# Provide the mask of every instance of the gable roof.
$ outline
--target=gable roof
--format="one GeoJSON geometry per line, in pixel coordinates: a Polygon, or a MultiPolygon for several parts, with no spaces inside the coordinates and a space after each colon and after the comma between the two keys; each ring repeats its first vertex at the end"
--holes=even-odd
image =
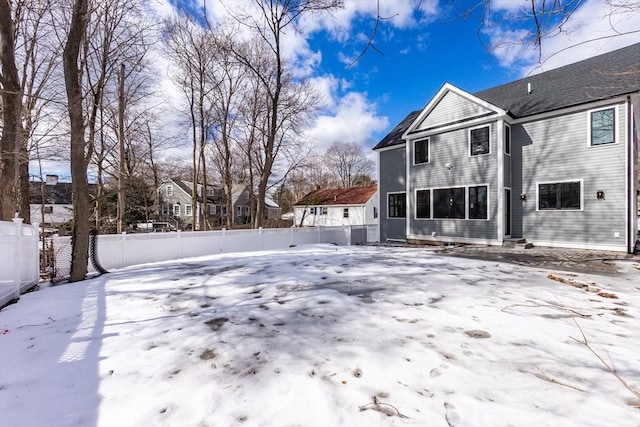
{"type": "MultiPolygon", "coordinates": [[[[474,96],[505,110],[514,119],[584,104],[598,100],[603,100],[640,91],[640,42],[633,45],[558,68],[524,78],[499,86],[474,93],[474,96]],[[531,93],[527,92],[531,83],[531,93]]],[[[405,143],[402,136],[409,128],[423,109],[412,112],[372,149],[377,150],[405,143]]]]}
{"type": "Polygon", "coordinates": [[[365,187],[356,187],[336,189],[318,190],[311,192],[298,201],[294,206],[307,206],[312,205],[316,206],[329,205],[364,205],[374,196],[377,190],[377,185],[365,187]]]}

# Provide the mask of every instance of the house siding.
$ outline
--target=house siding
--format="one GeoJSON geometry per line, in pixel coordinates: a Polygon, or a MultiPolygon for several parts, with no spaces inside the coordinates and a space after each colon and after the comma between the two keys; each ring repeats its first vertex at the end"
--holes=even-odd
{"type": "Polygon", "coordinates": [[[434,107],[428,115],[416,129],[417,130],[429,129],[452,123],[471,119],[492,113],[492,111],[476,103],[472,102],[456,93],[449,91],[434,107]]]}
{"type": "Polygon", "coordinates": [[[402,218],[388,218],[388,212],[387,197],[388,193],[401,192],[406,192],[406,159],[405,146],[402,145],[397,148],[379,152],[380,172],[379,180],[380,184],[379,188],[385,189],[379,193],[380,206],[379,217],[380,241],[384,242],[388,240],[406,240],[406,219],[402,218]]]}
{"type": "Polygon", "coordinates": [[[626,110],[621,102],[617,109],[617,143],[595,147],[591,147],[588,142],[589,114],[588,110],[523,124],[518,127],[515,138],[520,149],[514,160],[523,171],[518,178],[514,194],[526,193],[527,200],[514,202],[514,232],[516,228],[515,217],[521,215],[521,235],[529,241],[543,245],[582,246],[586,245],[626,249],[626,221],[626,178],[623,172],[626,167],[626,110]],[[537,184],[541,182],[575,181],[582,181],[582,194],[581,211],[564,210],[537,211],[537,184]],[[596,192],[602,190],[605,194],[604,200],[597,200],[596,192]]]}
{"type": "Polygon", "coordinates": [[[466,128],[431,136],[431,145],[430,160],[429,164],[412,165],[410,184],[411,201],[409,210],[411,235],[415,238],[426,237],[445,237],[488,240],[497,238],[497,162],[498,157],[496,124],[491,122],[490,154],[478,156],[469,156],[469,130],[466,128]],[[478,185],[488,185],[488,220],[452,219],[416,219],[415,202],[415,191],[422,189],[431,189],[455,187],[468,187],[478,185]],[[452,165],[450,170],[445,166],[449,163],[452,165]]]}

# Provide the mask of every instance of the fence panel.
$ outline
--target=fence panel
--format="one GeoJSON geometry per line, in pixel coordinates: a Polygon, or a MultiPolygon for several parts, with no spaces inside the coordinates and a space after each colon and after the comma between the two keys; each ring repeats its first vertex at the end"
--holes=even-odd
{"type": "MultiPolygon", "coordinates": [[[[340,245],[358,244],[367,242],[367,237],[372,236],[369,226],[340,226],[336,227],[314,227],[269,229],[229,230],[186,232],[150,233],[111,235],[98,235],[98,257],[101,265],[107,270],[145,263],[225,253],[283,249],[291,246],[316,243],[332,243],[340,245]]],[[[64,253],[63,246],[70,246],[70,239],[57,237],[54,241],[54,249],[56,253],[64,253]]]]}
{"type": "Polygon", "coordinates": [[[18,299],[21,293],[36,285],[39,280],[39,228],[38,224],[27,225],[22,223],[23,219],[15,218],[12,222],[0,221],[0,269],[0,307],[13,299],[18,299]]]}

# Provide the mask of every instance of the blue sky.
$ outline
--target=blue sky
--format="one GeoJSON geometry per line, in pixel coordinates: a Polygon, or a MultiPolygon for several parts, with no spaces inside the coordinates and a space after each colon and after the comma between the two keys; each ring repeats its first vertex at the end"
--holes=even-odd
{"type": "MultiPolygon", "coordinates": [[[[424,107],[445,81],[471,93],[515,80],[528,74],[550,69],[640,42],[640,0],[582,0],[562,34],[545,35],[542,40],[541,56],[529,45],[519,43],[527,34],[529,21],[517,20],[530,6],[530,0],[492,0],[492,12],[487,15],[490,25],[481,29],[480,9],[466,19],[453,19],[447,7],[454,3],[461,10],[481,2],[474,0],[380,0],[380,16],[393,18],[381,21],[374,42],[383,55],[371,49],[352,66],[347,66],[364,50],[375,23],[377,0],[344,0],[345,7],[330,14],[307,16],[298,22],[297,31],[289,29],[284,36],[284,52],[297,75],[309,80],[325,100],[314,120],[308,124],[303,136],[319,155],[335,141],[359,143],[375,159],[371,148],[411,111],[424,107]],[[631,8],[615,9],[613,15],[608,3],[633,5],[631,8]]],[[[230,9],[255,10],[255,0],[156,0],[148,3],[157,19],[174,15],[177,1],[199,6],[206,1],[210,22],[227,17],[230,9]]],[[[169,77],[172,67],[160,49],[151,56],[161,81],[158,93],[170,111],[177,111],[181,96],[169,77]]],[[[180,148],[164,152],[167,156],[189,158],[189,150],[180,148]]],[[[255,37],[247,31],[238,33],[238,37],[255,37]]],[[[60,170],[62,177],[69,174],[60,170]]],[[[185,135],[185,145],[190,139],[185,135]]]]}
{"type": "MultiPolygon", "coordinates": [[[[345,88],[334,95],[338,97],[356,93],[362,96],[377,124],[386,120],[386,126],[373,127],[366,137],[352,136],[367,148],[373,146],[411,111],[422,108],[446,81],[466,91],[475,92],[521,78],[530,73],[554,68],[634,43],[640,42],[640,3],[632,13],[616,14],[610,26],[607,19],[609,10],[598,0],[584,1],[567,28],[567,33],[543,39],[541,61],[536,48],[519,43],[526,29],[523,24],[516,26],[509,19],[510,14],[518,13],[517,8],[530,3],[513,0],[495,0],[494,5],[493,25],[480,31],[481,27],[479,11],[465,19],[452,19],[442,8],[442,2],[389,1],[386,5],[388,17],[396,10],[412,14],[410,19],[399,15],[392,19],[381,22],[375,38],[375,45],[384,55],[371,49],[350,68],[346,65],[364,49],[376,21],[370,11],[352,17],[346,30],[347,36],[341,36],[330,26],[313,32],[307,39],[310,49],[322,52],[322,59],[316,71],[318,75],[328,74],[346,80],[345,88]],[[582,44],[584,41],[611,35],[615,32],[631,34],[582,44]],[[416,10],[415,5],[431,3],[433,7],[426,11],[416,10]]],[[[351,4],[361,5],[363,1],[345,0],[348,9],[351,4]]],[[[325,146],[329,142],[324,140],[318,145],[325,146]]],[[[322,131],[318,129],[315,135],[322,135],[322,131]]]]}

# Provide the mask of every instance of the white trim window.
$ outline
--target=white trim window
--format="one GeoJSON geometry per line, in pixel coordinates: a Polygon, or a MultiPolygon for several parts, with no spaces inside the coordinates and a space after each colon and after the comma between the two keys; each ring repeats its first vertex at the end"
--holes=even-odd
{"type": "Polygon", "coordinates": [[[188,216],[192,216],[193,213],[192,206],[191,204],[186,204],[185,207],[185,216],[190,217],[188,216]]]}
{"type": "Polygon", "coordinates": [[[472,156],[485,155],[490,154],[490,149],[491,129],[490,125],[485,125],[469,129],[469,155],[472,156]]]}
{"type": "Polygon", "coordinates": [[[399,192],[397,193],[387,193],[387,212],[388,210],[387,218],[406,218],[406,192],[399,192]]]}
{"type": "Polygon", "coordinates": [[[320,207],[318,208],[320,211],[320,215],[327,215],[328,213],[328,208],[326,207],[320,207]]]}
{"type": "Polygon", "coordinates": [[[217,211],[217,206],[215,205],[209,205],[209,214],[212,215],[216,215],[217,211]]]}
{"type": "Polygon", "coordinates": [[[172,197],[173,195],[173,185],[171,184],[167,184],[165,188],[167,198],[168,197],[172,197]]]}
{"type": "Polygon", "coordinates": [[[424,139],[416,140],[413,145],[414,151],[414,165],[420,164],[429,163],[429,155],[430,141],[428,137],[424,139]]]}
{"type": "Polygon", "coordinates": [[[179,204],[174,204],[173,207],[173,216],[179,217],[180,215],[181,217],[181,209],[179,204]]]}
{"type": "Polygon", "coordinates": [[[511,155],[511,126],[505,123],[504,128],[504,153],[507,155],[511,155]]]}
{"type": "Polygon", "coordinates": [[[583,203],[582,184],[580,179],[575,181],[546,182],[537,184],[537,204],[538,210],[582,210],[583,203]]]}
{"type": "Polygon", "coordinates": [[[616,106],[612,106],[595,110],[591,110],[588,115],[589,119],[588,125],[589,145],[593,147],[598,146],[612,144],[616,143],[616,133],[617,128],[616,123],[616,106]]]}

